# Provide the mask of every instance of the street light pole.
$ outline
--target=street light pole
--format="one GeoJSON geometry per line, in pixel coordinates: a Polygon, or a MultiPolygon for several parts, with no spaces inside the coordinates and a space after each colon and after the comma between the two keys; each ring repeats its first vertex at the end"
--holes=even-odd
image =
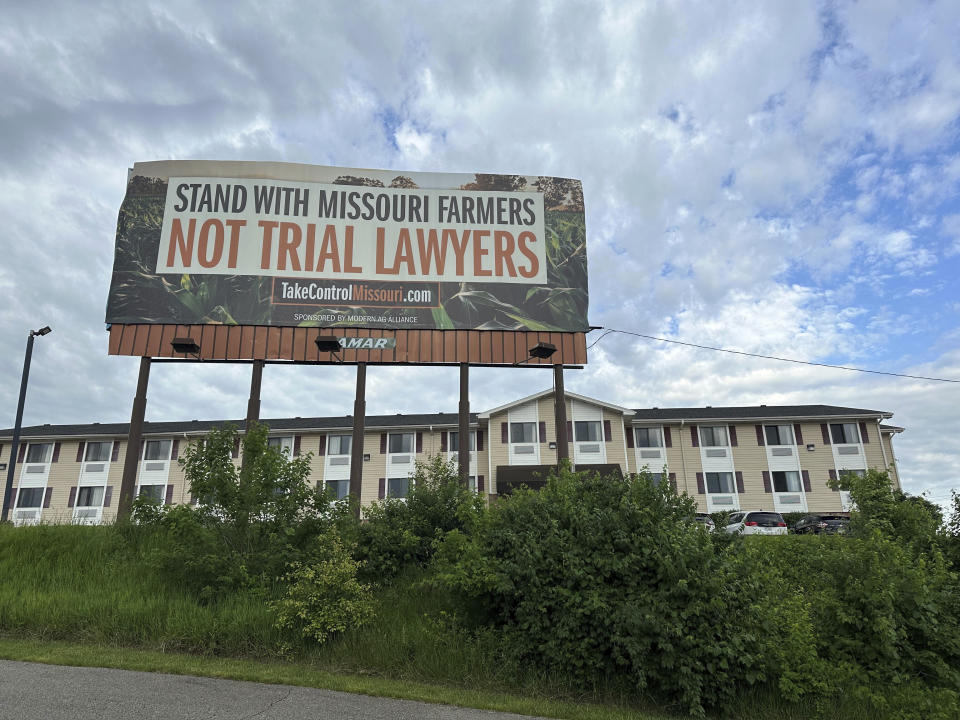
{"type": "Polygon", "coordinates": [[[8,464],[6,481],[3,499],[2,515],[0,521],[7,522],[10,508],[12,504],[12,489],[18,452],[18,448],[27,386],[33,346],[35,336],[43,336],[52,331],[48,325],[38,330],[31,330],[27,342],[14,429],[11,446],[11,455],[8,464]]]}

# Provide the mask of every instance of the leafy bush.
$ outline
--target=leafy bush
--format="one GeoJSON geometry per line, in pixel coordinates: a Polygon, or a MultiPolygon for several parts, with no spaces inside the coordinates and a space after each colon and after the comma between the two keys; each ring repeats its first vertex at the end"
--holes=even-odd
{"type": "Polygon", "coordinates": [[[374,580],[390,579],[409,566],[425,566],[434,553],[435,544],[449,531],[476,527],[485,507],[479,496],[460,484],[456,465],[435,455],[426,463],[417,463],[415,471],[411,477],[409,495],[404,499],[387,498],[366,509],[366,521],[359,528],[357,556],[364,563],[362,577],[374,580]]]}
{"type": "Polygon", "coordinates": [[[294,631],[301,636],[323,644],[332,634],[363,625],[372,619],[374,603],[370,588],[356,580],[359,563],[355,562],[339,540],[333,537],[328,544],[325,557],[310,564],[292,563],[284,581],[286,588],[283,598],[270,604],[277,614],[276,625],[279,629],[294,631]]]}
{"type": "Polygon", "coordinates": [[[876,533],[914,547],[918,551],[928,551],[938,545],[938,533],[942,524],[942,514],[937,506],[924,498],[908,495],[893,488],[888,473],[869,468],[862,477],[851,473],[845,473],[831,483],[832,487],[849,491],[856,508],[851,514],[850,535],[856,537],[871,537],[876,533]]]}
{"type": "Polygon", "coordinates": [[[953,491],[951,493],[951,513],[949,518],[945,522],[941,539],[943,550],[955,571],[960,571],[960,493],[953,491]]]}
{"type": "Polygon", "coordinates": [[[573,473],[567,468],[550,478],[542,491],[519,490],[493,507],[473,534],[451,531],[436,561],[440,579],[486,613],[486,623],[502,628],[507,643],[522,661],[565,676],[583,690],[616,678],[627,678],[634,688],[683,705],[693,715],[731,701],[739,687],[765,681],[777,682],[783,695],[793,699],[818,686],[822,670],[813,651],[809,611],[799,593],[780,592],[783,583],[773,567],[761,575],[751,572],[750,557],[730,557],[715,546],[705,528],[693,522],[694,500],[676,494],[665,482],[655,487],[648,474],[625,478],[573,473]]]}
{"type": "Polygon", "coordinates": [[[193,497],[200,501],[195,505],[160,506],[140,497],[134,503],[134,518],[146,529],[162,534],[164,540],[154,552],[156,565],[170,577],[208,597],[237,588],[264,587],[285,574],[289,562],[313,563],[321,549],[314,539],[332,532],[350,512],[345,502],[331,507],[330,496],[308,484],[310,454],[293,459],[267,444],[267,426],[254,425],[242,440],[244,464],[238,468],[231,457],[238,435],[234,427],[212,430],[204,440],[191,444],[180,461],[193,497]]]}
{"type": "MultiPolygon", "coordinates": [[[[960,586],[940,554],[915,554],[909,545],[875,531],[867,537],[819,536],[791,536],[767,543],[765,538],[745,538],[738,545],[749,548],[751,572],[763,574],[776,569],[786,587],[802,590],[814,632],[814,651],[831,666],[831,681],[827,693],[857,693],[879,713],[890,704],[892,692],[918,709],[938,696],[940,704],[952,698],[952,713],[960,712],[956,703],[960,685],[960,586]]],[[[916,717],[930,717],[925,711],[916,717]]]]}

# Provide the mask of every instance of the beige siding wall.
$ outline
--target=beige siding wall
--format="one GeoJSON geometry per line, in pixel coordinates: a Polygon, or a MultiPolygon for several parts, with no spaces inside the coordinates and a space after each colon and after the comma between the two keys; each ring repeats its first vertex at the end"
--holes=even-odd
{"type": "Polygon", "coordinates": [[[490,416],[489,424],[489,446],[488,459],[492,476],[490,490],[492,494],[497,494],[496,480],[497,466],[509,464],[509,452],[508,445],[502,442],[502,423],[508,423],[508,413],[504,411],[490,416]]]}
{"type": "MultiPolygon", "coordinates": [[[[866,421],[865,427],[869,443],[864,442],[863,446],[865,457],[868,467],[882,471],[887,469],[887,465],[884,461],[884,452],[880,436],[879,429],[875,421],[866,421]]],[[[892,462],[888,453],[888,462],[892,462]]]]}
{"type": "Polygon", "coordinates": [[[901,480],[897,472],[897,468],[892,443],[892,434],[888,433],[883,433],[883,446],[885,449],[890,477],[897,489],[902,489],[901,480]]]}
{"type": "Polygon", "coordinates": [[[696,499],[699,512],[705,512],[705,497],[697,494],[696,472],[702,471],[699,449],[692,446],[689,425],[666,425],[671,429],[672,448],[666,448],[668,471],[676,474],[678,492],[685,493],[696,499]]]}
{"type": "Polygon", "coordinates": [[[768,471],[766,448],[758,446],[754,424],[731,424],[727,426],[736,429],[738,446],[731,448],[735,471],[742,473],[744,490],[739,496],[740,508],[744,510],[774,510],[774,495],[764,491],[762,472],[768,471]]]}
{"type": "MultiPolygon", "coordinates": [[[[63,523],[70,522],[70,513],[67,508],[68,496],[70,487],[76,485],[79,472],[80,464],[75,462],[78,445],[78,441],[61,441],[58,462],[50,464],[49,474],[47,480],[47,487],[52,489],[50,507],[43,509],[41,516],[43,522],[55,523],[59,522],[63,523]]],[[[17,482],[21,479],[24,466],[18,464],[16,470],[17,482]]]]}
{"type": "Polygon", "coordinates": [[[363,453],[370,455],[370,460],[365,462],[362,475],[361,498],[361,506],[367,506],[378,499],[379,485],[379,479],[388,477],[386,470],[386,455],[380,453],[380,432],[374,433],[365,433],[363,453]]]}
{"type": "Polygon", "coordinates": [[[605,444],[606,448],[607,463],[612,464],[619,464],[624,473],[629,471],[625,446],[624,418],[621,412],[614,411],[608,408],[603,408],[603,420],[611,425],[611,440],[605,444]]]}
{"type": "Polygon", "coordinates": [[[801,423],[801,430],[804,442],[804,446],[799,448],[801,467],[809,472],[811,487],[811,492],[806,494],[808,510],[812,512],[839,512],[842,508],[839,493],[831,490],[827,485],[829,478],[829,470],[836,468],[831,446],[823,444],[821,427],[819,423],[801,423]],[[806,446],[811,444],[815,446],[813,451],[806,450],[806,446]]]}

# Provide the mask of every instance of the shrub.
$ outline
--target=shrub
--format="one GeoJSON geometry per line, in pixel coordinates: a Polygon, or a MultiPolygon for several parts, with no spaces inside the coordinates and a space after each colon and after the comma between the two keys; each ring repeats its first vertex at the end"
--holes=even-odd
{"type": "Polygon", "coordinates": [[[156,563],[165,574],[208,597],[236,588],[267,586],[285,573],[288,563],[299,562],[309,565],[317,558],[318,546],[313,540],[332,531],[350,511],[344,502],[332,507],[327,493],[308,484],[310,454],[293,459],[267,444],[267,426],[255,425],[243,438],[243,466],[238,468],[231,457],[239,435],[234,427],[212,430],[203,440],[191,444],[180,461],[193,497],[201,501],[196,505],[161,506],[139,497],[134,504],[134,517],[146,530],[161,533],[164,540],[154,552],[156,563]]]}
{"type": "Polygon", "coordinates": [[[892,687],[922,704],[916,688],[928,687],[932,693],[956,694],[960,689],[960,605],[957,579],[940,555],[915,555],[909,546],[875,531],[868,537],[818,536],[789,536],[770,543],[764,538],[744,538],[741,546],[754,546],[750,561],[756,573],[777,569],[786,587],[801,589],[813,624],[815,652],[832,667],[830,692],[857,692],[880,712],[892,687]],[[907,693],[905,686],[912,683],[918,686],[907,693]]]}
{"type": "Polygon", "coordinates": [[[355,562],[339,540],[334,537],[325,543],[327,550],[324,558],[308,564],[292,562],[284,580],[286,587],[283,598],[270,604],[276,613],[276,628],[291,631],[322,644],[333,634],[362,625],[372,620],[374,603],[370,588],[356,580],[359,563],[355,562]]]}
{"type": "Polygon", "coordinates": [[[909,495],[893,488],[888,473],[870,469],[862,476],[846,473],[830,483],[832,487],[849,491],[856,508],[851,514],[850,536],[869,537],[878,532],[883,536],[914,547],[918,552],[929,551],[938,544],[938,533],[942,524],[942,514],[938,507],[924,498],[909,495]]]}
{"type": "Polygon", "coordinates": [[[809,612],[799,593],[778,593],[784,583],[773,568],[760,575],[750,572],[749,558],[736,562],[715,546],[705,528],[693,522],[694,500],[676,494],[665,482],[655,487],[648,474],[625,478],[573,473],[567,468],[550,478],[542,491],[520,490],[498,502],[474,533],[450,532],[436,561],[440,579],[477,608],[485,608],[489,625],[502,628],[507,642],[519,660],[568,677],[579,688],[588,689],[614,678],[625,678],[637,689],[681,704],[694,715],[731,701],[738,687],[770,680],[778,682],[783,695],[794,698],[817,686],[819,669],[812,645],[809,612]]]}
{"type": "Polygon", "coordinates": [[[434,553],[435,544],[449,531],[474,528],[484,510],[483,502],[478,495],[460,484],[456,465],[435,455],[426,463],[417,463],[406,499],[386,498],[366,510],[366,521],[360,526],[357,553],[364,566],[361,576],[372,580],[393,578],[407,567],[425,566],[434,553]]]}

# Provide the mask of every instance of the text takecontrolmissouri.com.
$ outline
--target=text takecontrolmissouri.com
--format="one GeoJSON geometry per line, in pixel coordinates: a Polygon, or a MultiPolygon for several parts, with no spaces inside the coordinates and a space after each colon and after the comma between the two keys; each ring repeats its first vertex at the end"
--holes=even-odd
{"type": "Polygon", "coordinates": [[[277,299],[281,302],[291,302],[309,304],[325,303],[330,304],[364,305],[368,303],[399,306],[404,305],[423,307],[435,306],[437,299],[437,290],[432,287],[426,287],[422,284],[409,288],[401,286],[381,287],[360,283],[334,284],[311,282],[284,281],[277,282],[277,299]]]}

